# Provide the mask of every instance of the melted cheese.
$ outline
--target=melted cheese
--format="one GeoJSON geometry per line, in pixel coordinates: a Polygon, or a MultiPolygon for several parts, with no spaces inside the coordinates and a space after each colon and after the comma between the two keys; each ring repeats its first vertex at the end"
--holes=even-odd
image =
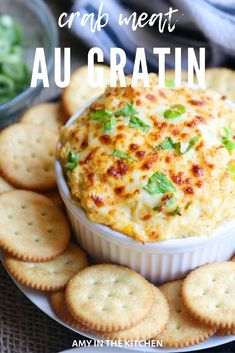
{"type": "Polygon", "coordinates": [[[155,84],[157,78],[152,75],[152,85],[148,88],[140,87],[110,88],[70,126],[61,129],[61,146],[58,152],[63,166],[67,163],[69,151],[80,152],[81,160],[73,171],[66,171],[67,179],[74,200],[78,201],[92,221],[107,225],[142,242],[153,242],[177,238],[209,234],[224,221],[235,217],[235,197],[234,184],[227,170],[228,164],[235,158],[234,153],[230,154],[222,143],[223,127],[234,127],[235,108],[213,91],[188,89],[187,87],[158,89],[155,84]],[[116,117],[116,125],[110,132],[104,132],[102,122],[89,119],[90,112],[105,109],[114,113],[133,101],[138,117],[150,126],[148,133],[129,126],[129,117],[116,117]],[[163,173],[176,188],[176,192],[150,195],[144,188],[155,171],[163,173]],[[190,140],[199,134],[201,138],[190,151],[181,155],[175,150],[154,150],[153,147],[162,143],[167,136],[175,142],[181,142],[181,151],[186,150],[190,140]],[[181,104],[186,108],[186,112],[175,119],[166,119],[163,112],[173,104],[181,104]],[[133,162],[118,158],[113,155],[114,150],[119,150],[134,158],[133,162]],[[173,203],[169,205],[166,200],[173,197],[173,203]]]}

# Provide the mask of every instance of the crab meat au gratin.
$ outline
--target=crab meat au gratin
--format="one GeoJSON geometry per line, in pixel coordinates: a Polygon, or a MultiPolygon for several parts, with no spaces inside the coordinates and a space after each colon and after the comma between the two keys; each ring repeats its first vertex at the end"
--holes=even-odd
{"type": "Polygon", "coordinates": [[[58,154],[64,169],[73,199],[80,204],[91,221],[106,225],[141,242],[154,242],[178,238],[212,234],[214,229],[224,222],[235,218],[235,107],[226,98],[213,91],[187,88],[174,88],[172,82],[168,82],[169,87],[162,89],[157,88],[155,75],[151,75],[151,87],[122,87],[110,88],[84,111],[73,124],[62,128],[60,137],[61,145],[58,149],[58,154]]]}

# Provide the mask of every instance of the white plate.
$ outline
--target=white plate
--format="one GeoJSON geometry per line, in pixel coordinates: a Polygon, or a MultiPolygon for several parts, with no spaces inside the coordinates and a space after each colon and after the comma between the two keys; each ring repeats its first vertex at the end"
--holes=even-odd
{"type": "MultiPolygon", "coordinates": [[[[89,334],[76,329],[69,325],[64,322],[57,317],[51,308],[48,296],[46,293],[34,290],[27,287],[21,284],[17,281],[9,274],[12,279],[18,287],[29,300],[33,303],[46,314],[53,319],[62,325],[75,332],[79,334],[94,340],[99,340],[99,338],[94,335],[89,334]]],[[[134,351],[145,352],[163,353],[178,352],[182,353],[184,352],[195,351],[209,348],[214,347],[228,343],[235,340],[235,336],[230,336],[220,337],[214,336],[203,342],[197,345],[192,346],[182,349],[169,349],[161,348],[139,347],[133,346],[135,347],[119,347],[122,348],[129,349],[134,351]]],[[[95,353],[94,348],[89,351],[87,346],[86,352],[95,353]]],[[[0,252],[0,258],[4,267],[4,264],[1,251],[0,252]]],[[[79,352],[81,352],[81,348],[79,348],[79,352]]],[[[109,350],[113,349],[109,347],[109,350]]],[[[124,352],[124,350],[121,351],[124,352]]]]}
{"type": "MultiPolygon", "coordinates": [[[[110,353],[110,348],[106,347],[97,347],[91,346],[93,347],[89,347],[75,348],[69,349],[65,351],[59,353],[98,353],[96,352],[105,353],[110,353]]],[[[125,350],[118,348],[112,348],[112,353],[125,353],[125,350]]]]}
{"type": "MultiPolygon", "coordinates": [[[[96,352],[105,353],[110,353],[110,348],[106,347],[98,347],[90,346],[92,347],[88,347],[76,348],[70,349],[59,353],[98,353],[96,352]]],[[[112,353],[125,353],[125,350],[116,348],[112,348],[112,353]]]]}

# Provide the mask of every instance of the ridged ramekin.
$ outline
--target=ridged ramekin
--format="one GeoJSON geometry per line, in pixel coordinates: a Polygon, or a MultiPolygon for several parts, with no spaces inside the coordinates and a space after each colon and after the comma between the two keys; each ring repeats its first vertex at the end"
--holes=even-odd
{"type": "MultiPolygon", "coordinates": [[[[106,226],[93,223],[87,218],[83,209],[73,202],[69,189],[65,180],[62,168],[60,162],[56,159],[55,166],[57,182],[60,194],[65,204],[70,221],[77,241],[88,254],[98,262],[110,262],[128,266],[141,274],[153,282],[157,283],[161,283],[183,277],[191,270],[204,264],[213,262],[229,260],[235,252],[235,221],[228,222],[215,231],[213,235],[209,236],[201,236],[178,239],[155,243],[147,243],[143,244],[138,242],[133,239],[106,226]]],[[[79,110],[77,114],[68,121],[67,125],[71,124],[81,113],[88,105],[79,110]]]]}

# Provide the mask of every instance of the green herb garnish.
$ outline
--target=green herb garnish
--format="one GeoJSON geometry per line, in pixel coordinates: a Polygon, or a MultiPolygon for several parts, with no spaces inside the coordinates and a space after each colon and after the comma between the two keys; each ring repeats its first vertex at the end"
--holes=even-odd
{"type": "Polygon", "coordinates": [[[125,159],[129,162],[133,162],[135,159],[124,152],[119,150],[115,150],[112,154],[116,157],[120,158],[121,159],[125,159]]]}
{"type": "Polygon", "coordinates": [[[103,123],[103,128],[105,133],[106,132],[112,130],[116,123],[116,120],[114,115],[112,112],[105,109],[100,109],[102,110],[92,111],[89,115],[89,119],[99,121],[103,123]]]}
{"type": "Polygon", "coordinates": [[[172,197],[166,201],[166,205],[169,207],[173,205],[175,203],[176,199],[173,197],[172,197]]]}
{"type": "Polygon", "coordinates": [[[177,215],[181,216],[182,214],[182,210],[178,205],[172,213],[173,216],[177,215]]]}
{"type": "Polygon", "coordinates": [[[176,118],[180,116],[186,112],[186,108],[183,105],[179,104],[174,104],[176,105],[171,105],[170,108],[164,111],[164,117],[167,119],[172,119],[176,118]]]}
{"type": "Polygon", "coordinates": [[[135,116],[133,118],[132,116],[129,122],[129,125],[130,127],[142,130],[145,132],[148,132],[150,129],[151,128],[150,125],[146,124],[144,121],[139,118],[135,116]]]}
{"type": "Polygon", "coordinates": [[[230,152],[235,149],[235,141],[232,140],[232,131],[228,128],[224,127],[226,128],[224,128],[225,136],[222,137],[222,142],[223,144],[229,152],[230,152]]]}
{"type": "Polygon", "coordinates": [[[147,132],[150,130],[151,126],[147,124],[141,119],[137,116],[138,112],[134,109],[133,104],[134,106],[134,102],[132,99],[131,103],[127,103],[124,107],[115,113],[115,117],[116,116],[130,117],[129,126],[133,128],[139,129],[145,132],[147,132]]]}
{"type": "Polygon", "coordinates": [[[172,79],[166,78],[165,81],[165,86],[168,88],[174,88],[175,86],[175,81],[172,79]]]}
{"type": "Polygon", "coordinates": [[[163,194],[171,192],[176,192],[176,188],[175,187],[167,177],[166,175],[161,172],[156,172],[149,178],[148,183],[144,188],[145,191],[152,195],[157,194],[163,194]]]}
{"type": "Polygon", "coordinates": [[[154,150],[174,150],[178,153],[180,154],[184,154],[188,152],[195,146],[199,139],[200,139],[201,135],[197,135],[190,140],[188,146],[184,152],[181,152],[181,142],[176,142],[175,144],[171,138],[172,137],[166,137],[162,143],[154,147],[154,150]]]}
{"type": "Polygon", "coordinates": [[[31,78],[31,74],[26,64],[24,55],[23,44],[23,39],[22,30],[18,23],[9,15],[0,15],[0,105],[5,103],[9,101],[14,98],[29,86],[31,78]]]}
{"type": "Polygon", "coordinates": [[[154,150],[173,150],[174,148],[174,143],[172,139],[170,138],[172,137],[166,137],[162,143],[154,147],[154,150]]]}
{"type": "Polygon", "coordinates": [[[139,113],[134,109],[133,104],[134,106],[134,102],[132,99],[131,103],[127,103],[125,106],[115,113],[116,116],[131,117],[135,116],[139,113]]]}
{"type": "Polygon", "coordinates": [[[80,154],[76,152],[72,151],[71,150],[68,154],[67,163],[65,165],[65,169],[70,170],[68,171],[73,171],[77,166],[78,163],[80,159],[80,154]]]}
{"type": "Polygon", "coordinates": [[[188,146],[184,152],[184,154],[188,152],[192,149],[194,148],[194,147],[197,143],[201,137],[201,135],[196,135],[196,136],[190,139],[188,146]]]}
{"type": "Polygon", "coordinates": [[[154,150],[175,150],[180,153],[180,150],[181,146],[180,142],[176,143],[174,143],[172,139],[170,138],[172,137],[166,137],[162,143],[154,147],[154,150]]]}
{"type": "Polygon", "coordinates": [[[234,181],[235,181],[235,163],[233,163],[228,166],[228,170],[230,174],[231,179],[234,181]]]}

